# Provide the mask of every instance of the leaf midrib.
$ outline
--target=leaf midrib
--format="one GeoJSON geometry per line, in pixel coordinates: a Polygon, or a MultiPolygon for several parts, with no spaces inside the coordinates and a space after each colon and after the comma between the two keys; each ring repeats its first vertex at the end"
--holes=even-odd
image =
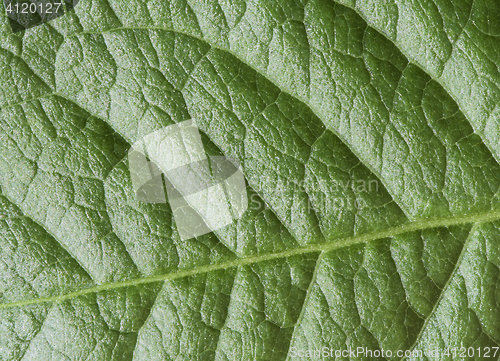
{"type": "Polygon", "coordinates": [[[235,260],[214,264],[201,266],[184,270],[129,280],[104,284],[60,295],[20,301],[0,304],[0,309],[5,309],[52,302],[61,302],[81,296],[89,294],[102,292],[121,288],[171,280],[207,273],[214,271],[253,264],[265,261],[318,252],[327,252],[358,244],[367,243],[379,239],[392,237],[409,232],[420,231],[428,229],[466,224],[478,224],[500,220],[500,209],[463,216],[440,218],[434,218],[417,221],[375,232],[366,233],[361,235],[342,238],[319,244],[312,244],[280,252],[243,257],[235,260]]]}

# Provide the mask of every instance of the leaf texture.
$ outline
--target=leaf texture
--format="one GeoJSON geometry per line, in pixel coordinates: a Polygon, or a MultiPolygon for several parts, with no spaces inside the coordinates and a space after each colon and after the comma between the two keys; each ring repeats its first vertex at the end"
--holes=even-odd
{"type": "MultiPolygon", "coordinates": [[[[14,34],[5,15],[0,20],[0,360],[237,360],[318,359],[317,350],[348,351],[359,347],[394,352],[385,359],[402,359],[397,350],[422,351],[406,359],[441,360],[460,359],[443,351],[457,346],[482,350],[500,346],[499,296],[500,184],[499,113],[500,9],[493,1],[395,0],[227,1],[145,0],[82,0],[74,10],[51,22],[14,34]],[[137,202],[131,182],[126,152],[131,145],[153,131],[195,117],[208,154],[236,157],[243,165],[250,207],[242,217],[222,230],[181,242],[170,205],[137,202]],[[428,353],[436,348],[444,352],[436,357],[428,353]]],[[[347,355],[337,359],[370,359],[367,355],[347,355]]]]}

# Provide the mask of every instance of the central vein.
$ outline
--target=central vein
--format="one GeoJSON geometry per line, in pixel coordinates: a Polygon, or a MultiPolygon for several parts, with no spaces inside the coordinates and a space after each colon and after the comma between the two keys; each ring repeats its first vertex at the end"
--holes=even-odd
{"type": "Polygon", "coordinates": [[[5,309],[52,302],[61,302],[81,296],[121,288],[177,279],[190,276],[207,273],[214,271],[253,264],[264,261],[311,253],[330,251],[358,244],[366,243],[375,240],[390,237],[409,232],[441,227],[445,227],[463,224],[473,224],[494,221],[500,219],[500,210],[491,211],[462,216],[428,219],[416,221],[383,230],[350,237],[332,240],[321,244],[312,244],[280,252],[249,256],[221,263],[201,266],[190,269],[182,270],[165,274],[149,276],[141,278],[119,282],[107,283],[73,292],[56,296],[46,297],[0,304],[0,309],[5,309]]]}

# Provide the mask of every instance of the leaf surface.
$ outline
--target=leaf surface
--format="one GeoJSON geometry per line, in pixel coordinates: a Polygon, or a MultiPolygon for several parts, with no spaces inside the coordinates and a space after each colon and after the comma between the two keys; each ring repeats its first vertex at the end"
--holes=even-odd
{"type": "MultiPolygon", "coordinates": [[[[493,351],[500,343],[498,292],[500,223],[499,72],[498,8],[490,1],[367,1],[202,1],[86,0],[57,20],[19,33],[12,33],[6,15],[0,19],[0,234],[0,360],[169,360],[318,359],[318,352],[348,351],[360,347],[394,352],[387,359],[402,359],[397,350],[423,351],[407,359],[458,359],[457,355],[430,356],[429,350],[462,347],[493,351]],[[207,154],[235,157],[241,161],[247,183],[249,210],[227,228],[181,242],[169,204],[138,203],[131,183],[127,155],[129,146],[155,130],[195,117],[207,154]]],[[[367,359],[349,354],[344,359],[367,359]]]]}

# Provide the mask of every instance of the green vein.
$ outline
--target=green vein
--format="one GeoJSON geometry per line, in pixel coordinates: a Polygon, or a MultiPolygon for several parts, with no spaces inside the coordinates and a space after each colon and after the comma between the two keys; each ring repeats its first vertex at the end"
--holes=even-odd
{"type": "MultiPolygon", "coordinates": [[[[429,314],[426,318],[415,340],[409,349],[413,351],[418,345],[423,336],[426,329],[430,321],[436,312],[436,311],[440,305],[443,298],[455,275],[458,271],[462,263],[468,247],[471,241],[471,238],[478,226],[476,223],[470,230],[467,238],[463,245],[462,249],[453,270],[450,275],[447,281],[441,291],[439,297],[436,301],[433,308],[429,314]]],[[[401,361],[407,360],[406,356],[401,359],[401,361]]]]}
{"type": "Polygon", "coordinates": [[[317,257],[314,269],[313,275],[309,283],[309,284],[303,304],[296,322],[294,328],[290,341],[287,354],[286,361],[290,360],[291,355],[290,354],[291,349],[294,340],[296,336],[297,331],[299,328],[305,313],[308,302],[312,293],[311,291],[313,287],[316,282],[317,274],[318,276],[319,265],[322,259],[325,254],[326,253],[322,252],[317,257]]]}
{"type": "Polygon", "coordinates": [[[170,273],[112,283],[108,283],[65,294],[60,295],[0,304],[0,309],[5,309],[52,302],[61,302],[81,296],[128,287],[177,279],[229,268],[248,265],[260,262],[316,252],[327,252],[358,244],[365,243],[379,239],[396,236],[404,233],[423,230],[432,228],[445,227],[463,224],[472,224],[488,222],[500,220],[500,210],[492,211],[463,216],[443,218],[426,219],[394,227],[381,231],[368,233],[361,235],[334,240],[320,244],[312,244],[281,252],[257,255],[242,258],[235,260],[214,264],[196,267],[188,270],[182,270],[170,273]]]}
{"type": "MultiPolygon", "coordinates": [[[[339,3],[338,0],[331,0],[336,4],[347,7],[352,10],[371,28],[379,33],[398,49],[406,58],[408,62],[418,67],[434,81],[441,86],[457,105],[460,111],[466,118],[476,134],[480,137],[482,142],[492,155],[494,160],[500,165],[500,156],[492,148],[492,144],[486,139],[483,131],[481,131],[476,123],[471,121],[467,115],[464,108],[463,103],[458,100],[456,95],[446,83],[440,80],[441,78],[435,78],[425,66],[416,60],[416,58],[407,51],[400,45],[397,39],[391,39],[383,30],[378,28],[362,11],[360,11],[356,3],[353,7],[346,3],[339,3]]],[[[469,18],[454,43],[456,43],[461,35],[462,37],[465,28],[470,21],[470,14],[469,18]]],[[[445,64],[449,61],[449,59],[443,63],[443,70],[445,64]]],[[[495,107],[490,113],[491,115],[494,111],[495,107]]],[[[452,42],[451,47],[455,46],[452,42]]],[[[473,6],[471,6],[471,14],[472,10],[473,6]]]]}
{"type": "MultiPolygon", "coordinates": [[[[240,62],[251,69],[257,74],[261,75],[268,81],[283,92],[302,103],[322,122],[326,129],[332,132],[354,155],[365,167],[379,179],[389,193],[391,197],[408,219],[411,216],[403,206],[401,199],[391,191],[381,173],[369,162],[361,156],[348,140],[345,135],[335,128],[329,127],[321,115],[321,111],[308,100],[278,82],[269,74],[258,69],[251,63],[241,58],[240,54],[228,48],[225,48],[212,42],[201,36],[171,28],[159,26],[151,26],[126,26],[110,28],[103,30],[95,30],[83,31],[72,34],[65,39],[87,34],[97,34],[101,35],[123,31],[144,31],[151,30],[164,31],[191,38],[199,41],[208,45],[213,49],[216,49],[232,56],[240,62]]],[[[462,110],[462,105],[457,101],[448,88],[443,85],[439,80],[434,78],[429,72],[412,57],[401,50],[399,46],[391,40],[385,34],[375,27],[370,24],[356,9],[346,6],[348,8],[354,11],[366,24],[366,26],[372,29],[390,41],[401,53],[405,57],[409,64],[413,64],[426,74],[441,87],[450,96],[471,126],[474,133],[480,137],[481,142],[492,156],[496,163],[500,165],[500,163],[490,145],[484,138],[484,134],[478,131],[462,110]]],[[[340,6],[345,6],[334,0],[333,1],[340,6]]],[[[72,100],[81,107],[85,109],[84,105],[81,105],[72,100]]]]}

